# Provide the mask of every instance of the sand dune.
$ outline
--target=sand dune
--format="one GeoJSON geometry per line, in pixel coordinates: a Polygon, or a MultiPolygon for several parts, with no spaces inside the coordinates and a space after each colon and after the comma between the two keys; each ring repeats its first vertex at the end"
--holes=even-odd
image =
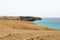
{"type": "Polygon", "coordinates": [[[60,40],[60,31],[57,31],[53,29],[44,27],[45,26],[39,26],[30,22],[17,20],[0,20],[0,40],[60,40]]]}
{"type": "Polygon", "coordinates": [[[17,20],[0,20],[0,26],[2,26],[2,25],[9,28],[21,29],[32,30],[54,30],[52,28],[48,28],[43,26],[39,26],[30,22],[17,20]]]}
{"type": "Polygon", "coordinates": [[[25,30],[13,29],[3,29],[5,30],[1,29],[0,30],[0,40],[60,40],[60,31],[46,31],[34,30],[25,30]]]}

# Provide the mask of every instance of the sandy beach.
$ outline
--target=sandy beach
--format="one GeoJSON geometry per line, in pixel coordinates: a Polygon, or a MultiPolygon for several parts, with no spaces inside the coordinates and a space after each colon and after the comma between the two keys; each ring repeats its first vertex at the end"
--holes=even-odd
{"type": "Polygon", "coordinates": [[[30,22],[17,20],[0,20],[0,40],[60,40],[60,31],[59,31],[49,28],[43,26],[39,26],[30,22]]]}

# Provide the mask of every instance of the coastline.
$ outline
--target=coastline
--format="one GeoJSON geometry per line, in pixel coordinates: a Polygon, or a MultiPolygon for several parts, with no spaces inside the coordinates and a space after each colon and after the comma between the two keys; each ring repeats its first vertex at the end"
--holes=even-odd
{"type": "Polygon", "coordinates": [[[45,27],[43,26],[39,26],[30,22],[26,21],[14,20],[0,20],[0,24],[1,26],[5,26],[9,28],[21,29],[30,30],[53,30],[55,29],[45,27]]]}
{"type": "Polygon", "coordinates": [[[59,36],[60,38],[60,31],[57,31],[53,29],[44,27],[45,26],[39,26],[30,22],[26,21],[14,20],[0,20],[0,40],[60,40],[59,36]]]}

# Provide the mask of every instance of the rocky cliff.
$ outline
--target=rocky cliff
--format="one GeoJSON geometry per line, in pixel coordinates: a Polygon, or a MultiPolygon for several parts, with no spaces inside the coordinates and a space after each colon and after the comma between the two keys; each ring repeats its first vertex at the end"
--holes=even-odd
{"type": "Polygon", "coordinates": [[[0,20],[18,20],[29,21],[41,20],[43,20],[39,17],[35,17],[27,16],[0,16],[0,20]]]}

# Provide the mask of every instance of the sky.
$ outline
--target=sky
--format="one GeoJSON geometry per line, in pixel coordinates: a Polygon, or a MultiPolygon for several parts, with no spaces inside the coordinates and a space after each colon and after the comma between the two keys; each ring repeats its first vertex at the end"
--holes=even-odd
{"type": "Polygon", "coordinates": [[[60,0],[0,0],[0,16],[32,16],[45,17],[60,17],[60,0]]]}

